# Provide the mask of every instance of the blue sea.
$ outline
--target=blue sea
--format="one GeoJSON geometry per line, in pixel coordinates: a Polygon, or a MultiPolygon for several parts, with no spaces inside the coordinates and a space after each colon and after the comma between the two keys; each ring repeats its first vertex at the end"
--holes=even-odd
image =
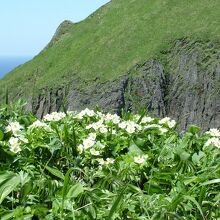
{"type": "Polygon", "coordinates": [[[25,63],[26,62],[32,58],[30,57],[0,57],[0,78],[1,78],[16,67],[20,65],[25,63]]]}

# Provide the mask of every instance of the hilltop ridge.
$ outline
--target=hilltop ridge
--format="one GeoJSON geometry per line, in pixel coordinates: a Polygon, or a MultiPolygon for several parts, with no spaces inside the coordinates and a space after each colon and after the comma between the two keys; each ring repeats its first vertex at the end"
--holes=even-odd
{"type": "Polygon", "coordinates": [[[62,40],[60,39],[66,35],[66,34],[70,34],[70,31],[74,24],[73,22],[69,20],[66,20],[62,22],[58,27],[54,35],[51,40],[47,46],[48,47],[52,47],[57,41],[62,40]]]}

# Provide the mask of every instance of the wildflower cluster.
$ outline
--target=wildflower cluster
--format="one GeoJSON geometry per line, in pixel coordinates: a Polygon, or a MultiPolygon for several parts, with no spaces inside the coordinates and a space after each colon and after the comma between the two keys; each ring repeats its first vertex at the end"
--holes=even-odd
{"type": "Polygon", "coordinates": [[[220,148],[220,131],[217,129],[211,129],[205,133],[210,136],[212,137],[210,138],[206,141],[205,146],[214,146],[218,148],[220,148]]]}
{"type": "Polygon", "coordinates": [[[45,121],[59,121],[65,117],[67,115],[65,113],[59,112],[53,112],[53,113],[45,115],[44,118],[45,121]]]}
{"type": "Polygon", "coordinates": [[[195,216],[199,219],[206,215],[208,219],[215,219],[220,215],[218,203],[219,181],[220,131],[216,129],[211,129],[203,134],[197,128],[193,127],[181,135],[176,129],[177,123],[169,117],[160,119],[149,116],[129,113],[120,117],[119,115],[87,109],[77,112],[55,112],[45,115],[42,120],[33,117],[19,118],[9,118],[0,128],[0,143],[1,151],[4,156],[1,160],[0,166],[4,172],[0,172],[0,179],[4,180],[0,185],[0,191],[3,192],[0,198],[1,209],[0,218],[7,217],[9,210],[13,219],[23,219],[27,217],[42,219],[91,219],[110,219],[112,207],[117,211],[114,217],[120,219],[146,219],[150,218],[169,219],[184,215],[191,219],[195,216]],[[120,199],[120,209],[115,206],[114,200],[119,204],[120,199]],[[13,201],[13,207],[6,205],[13,201]],[[175,214],[167,217],[168,213],[175,214]]]}
{"type": "Polygon", "coordinates": [[[162,124],[164,124],[168,126],[170,128],[171,128],[175,127],[176,123],[175,120],[172,120],[168,117],[166,117],[164,118],[158,121],[160,122],[157,123],[162,124]]]}
{"type": "Polygon", "coordinates": [[[9,147],[10,151],[16,154],[17,153],[21,151],[21,144],[24,143],[28,143],[28,141],[24,136],[23,132],[22,131],[23,127],[17,122],[10,122],[6,128],[5,129],[6,133],[11,133],[12,135],[8,142],[9,143],[9,147]]]}

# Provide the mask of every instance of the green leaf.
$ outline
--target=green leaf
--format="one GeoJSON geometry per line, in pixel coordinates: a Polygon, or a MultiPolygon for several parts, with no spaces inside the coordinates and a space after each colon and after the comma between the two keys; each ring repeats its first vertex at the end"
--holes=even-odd
{"type": "Polygon", "coordinates": [[[1,216],[1,220],[8,220],[13,219],[14,215],[14,212],[9,212],[11,213],[3,214],[5,215],[1,216]]]}
{"type": "Polygon", "coordinates": [[[67,197],[71,198],[75,198],[84,191],[84,188],[82,184],[80,183],[76,183],[76,184],[72,186],[69,190],[67,194],[67,197]]]}
{"type": "Polygon", "coordinates": [[[141,138],[136,138],[138,139],[134,140],[134,143],[139,147],[145,146],[144,145],[146,141],[145,139],[141,138]]]}
{"type": "Polygon", "coordinates": [[[75,169],[74,168],[70,168],[67,172],[64,178],[64,183],[62,191],[62,210],[61,208],[62,212],[62,216],[63,214],[64,206],[64,202],[66,198],[67,194],[68,187],[70,180],[70,176],[71,172],[75,169]]]}
{"type": "Polygon", "coordinates": [[[125,190],[127,187],[124,188],[124,190],[123,188],[115,201],[112,206],[109,212],[109,214],[107,218],[107,220],[111,220],[114,214],[115,212],[116,214],[116,212],[121,200],[122,200],[125,190]]]}
{"type": "Polygon", "coordinates": [[[188,129],[188,133],[189,132],[193,134],[199,133],[201,129],[197,126],[193,125],[188,129]]]}
{"type": "Polygon", "coordinates": [[[203,219],[205,219],[205,218],[202,211],[201,207],[197,201],[196,201],[194,197],[188,196],[187,195],[183,197],[185,198],[183,199],[189,200],[194,203],[197,207],[203,219]]]}
{"type": "Polygon", "coordinates": [[[179,147],[177,149],[176,147],[176,152],[179,156],[181,160],[185,161],[189,159],[190,155],[190,154],[183,149],[184,148],[179,147]]]}
{"type": "Polygon", "coordinates": [[[47,170],[53,175],[63,180],[64,180],[64,174],[63,176],[62,172],[60,172],[57,168],[53,168],[48,166],[45,167],[46,169],[47,170]]]}
{"type": "Polygon", "coordinates": [[[201,150],[198,154],[196,153],[193,154],[192,159],[193,163],[195,164],[199,164],[201,159],[207,155],[203,152],[201,150]]]}
{"type": "Polygon", "coordinates": [[[199,180],[200,179],[196,176],[192,176],[190,177],[186,177],[188,178],[184,179],[183,183],[186,185],[188,185],[199,180]]]}
{"type": "Polygon", "coordinates": [[[152,183],[148,182],[144,184],[144,189],[149,195],[158,194],[156,193],[161,194],[163,193],[163,192],[162,188],[155,182],[156,183],[152,183]]]}
{"type": "Polygon", "coordinates": [[[1,172],[0,177],[0,205],[6,197],[13,191],[15,190],[20,183],[20,176],[14,173],[6,171],[7,172],[1,172]]]}
{"type": "Polygon", "coordinates": [[[0,130],[0,141],[2,141],[4,137],[4,135],[3,131],[0,130]]]}
{"type": "Polygon", "coordinates": [[[139,154],[143,154],[144,153],[132,140],[131,143],[129,147],[129,151],[132,152],[138,153],[139,154]]]}
{"type": "Polygon", "coordinates": [[[145,110],[141,113],[141,115],[139,119],[137,122],[137,124],[141,124],[140,123],[147,112],[147,109],[145,110]]]}
{"type": "Polygon", "coordinates": [[[207,181],[201,184],[200,186],[210,185],[211,184],[220,183],[220,179],[212,179],[214,180],[207,181]]]}
{"type": "Polygon", "coordinates": [[[70,179],[70,176],[71,172],[75,169],[71,168],[67,171],[67,172],[64,178],[64,185],[62,190],[62,194],[63,200],[65,198],[67,194],[67,190],[70,179]]]}
{"type": "Polygon", "coordinates": [[[90,218],[90,220],[95,220],[90,212],[86,211],[85,209],[81,209],[81,210],[86,216],[90,218]]]}

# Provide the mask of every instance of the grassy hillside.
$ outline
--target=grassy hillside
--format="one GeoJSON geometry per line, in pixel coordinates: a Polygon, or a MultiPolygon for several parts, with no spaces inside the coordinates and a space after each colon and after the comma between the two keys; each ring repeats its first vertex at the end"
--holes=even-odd
{"type": "Polygon", "coordinates": [[[177,39],[187,37],[193,39],[204,40],[219,41],[220,37],[220,1],[218,0],[158,0],[112,0],[111,2],[98,10],[82,22],[73,25],[53,43],[51,47],[46,47],[42,52],[31,61],[13,71],[0,81],[1,94],[7,85],[11,94],[24,93],[29,94],[34,89],[38,89],[46,87],[56,87],[69,82],[73,83],[77,78],[77,82],[84,80],[92,80],[97,77],[102,81],[113,79],[124,73],[135,64],[153,57],[157,57],[162,50],[168,49],[173,42],[177,39]]]}

